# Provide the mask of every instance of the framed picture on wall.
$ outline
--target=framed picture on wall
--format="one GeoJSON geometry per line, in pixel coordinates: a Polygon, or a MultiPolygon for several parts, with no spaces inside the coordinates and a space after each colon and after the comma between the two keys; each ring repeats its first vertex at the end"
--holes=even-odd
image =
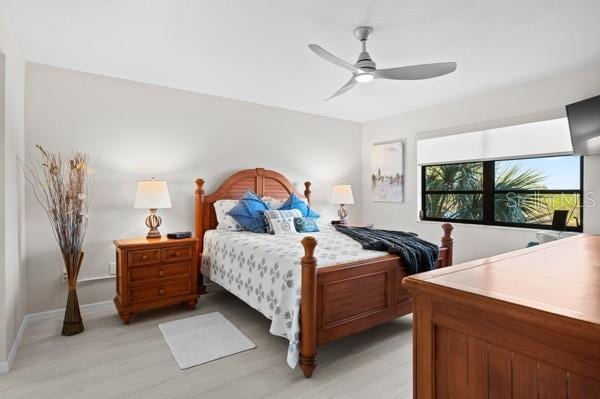
{"type": "Polygon", "coordinates": [[[378,143],[374,143],[372,147],[371,160],[371,195],[372,201],[379,202],[385,202],[404,203],[404,145],[402,141],[393,141],[378,143]]]}

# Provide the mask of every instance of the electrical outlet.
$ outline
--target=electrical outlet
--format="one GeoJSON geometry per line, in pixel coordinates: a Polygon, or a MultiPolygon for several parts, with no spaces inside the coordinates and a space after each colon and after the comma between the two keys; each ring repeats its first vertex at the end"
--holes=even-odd
{"type": "Polygon", "coordinates": [[[109,275],[116,275],[117,272],[116,267],[116,262],[109,262],[109,275]]]}

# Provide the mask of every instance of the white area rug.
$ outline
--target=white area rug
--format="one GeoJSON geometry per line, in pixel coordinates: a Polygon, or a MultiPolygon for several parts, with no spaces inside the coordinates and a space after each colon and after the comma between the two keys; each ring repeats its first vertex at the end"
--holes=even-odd
{"type": "Polygon", "coordinates": [[[257,347],[257,346],[219,312],[215,312],[207,314],[160,324],[159,327],[176,361],[181,369],[185,369],[257,347]]]}

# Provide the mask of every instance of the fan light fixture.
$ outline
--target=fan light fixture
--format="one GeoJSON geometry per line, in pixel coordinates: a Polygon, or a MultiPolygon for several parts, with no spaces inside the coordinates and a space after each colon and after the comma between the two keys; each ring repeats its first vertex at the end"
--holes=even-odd
{"type": "Polygon", "coordinates": [[[313,43],[308,46],[316,55],[331,63],[343,68],[352,73],[352,77],[337,91],[325,100],[326,101],[345,93],[360,83],[367,83],[375,79],[408,80],[420,80],[433,78],[451,73],[455,71],[457,67],[457,62],[446,62],[405,66],[392,68],[378,69],[367,50],[367,41],[373,33],[373,28],[369,26],[362,26],[354,29],[354,35],[361,43],[362,50],[359,55],[356,63],[352,64],[341,59],[330,53],[318,45],[313,43]]]}
{"type": "Polygon", "coordinates": [[[366,73],[362,73],[364,74],[358,74],[355,79],[356,79],[357,82],[362,83],[366,83],[371,81],[374,79],[373,75],[366,73]]]}

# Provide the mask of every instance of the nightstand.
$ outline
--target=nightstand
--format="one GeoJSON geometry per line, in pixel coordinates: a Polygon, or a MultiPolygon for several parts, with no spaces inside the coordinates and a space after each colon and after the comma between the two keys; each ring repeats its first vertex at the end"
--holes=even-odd
{"type": "Polygon", "coordinates": [[[115,305],[123,322],[127,324],[134,313],[146,310],[170,305],[178,303],[185,303],[190,310],[195,309],[197,302],[197,278],[198,242],[197,238],[175,239],[170,239],[163,237],[151,239],[143,238],[120,240],[113,241],[116,247],[116,258],[117,268],[115,305]]]}

